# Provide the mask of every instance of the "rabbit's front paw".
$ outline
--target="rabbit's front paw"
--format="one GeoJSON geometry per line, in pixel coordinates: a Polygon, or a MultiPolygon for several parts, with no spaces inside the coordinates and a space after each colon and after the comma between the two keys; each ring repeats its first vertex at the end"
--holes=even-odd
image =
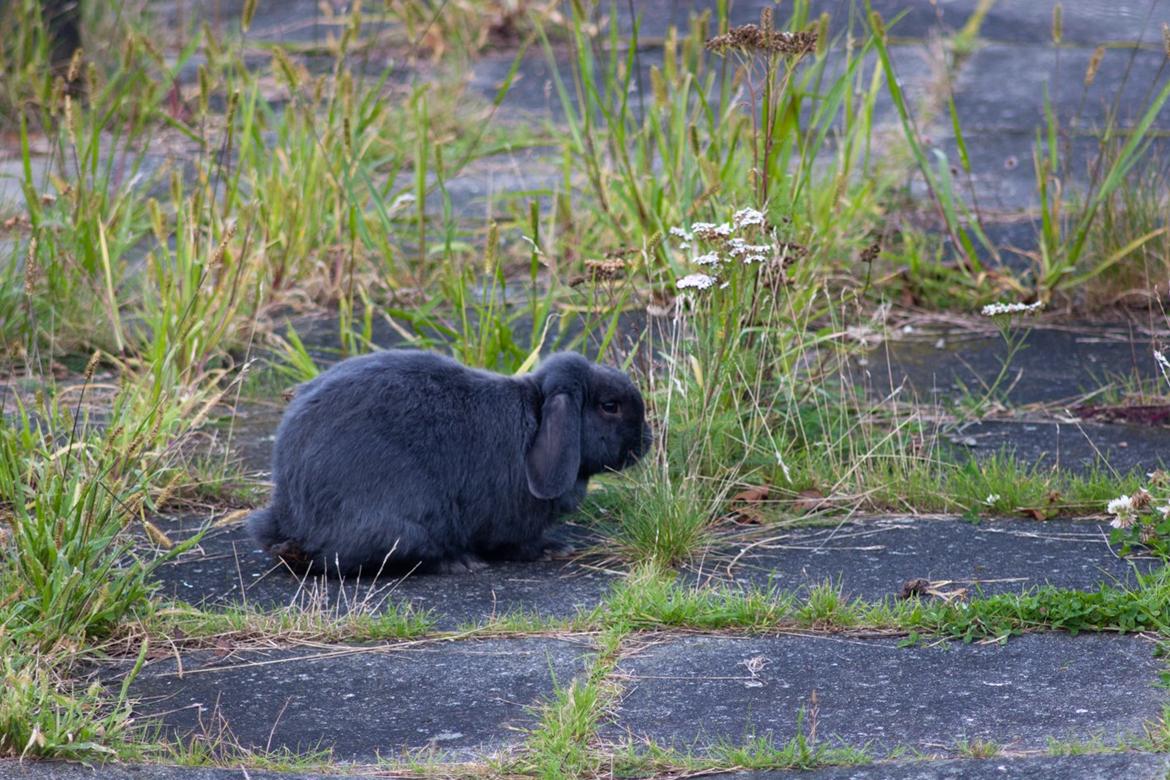
{"type": "Polygon", "coordinates": [[[567,541],[559,539],[544,539],[540,545],[541,553],[540,557],[545,560],[551,560],[567,558],[573,555],[576,551],[576,547],[571,543],[567,541]]]}
{"type": "Polygon", "coordinates": [[[543,537],[527,543],[517,545],[500,551],[500,557],[505,560],[524,561],[551,560],[568,557],[575,552],[575,547],[571,543],[555,537],[543,537]]]}
{"type": "Polygon", "coordinates": [[[440,562],[436,567],[435,572],[443,574],[449,574],[472,573],[480,571],[488,567],[488,563],[475,555],[465,554],[458,557],[440,562]]]}

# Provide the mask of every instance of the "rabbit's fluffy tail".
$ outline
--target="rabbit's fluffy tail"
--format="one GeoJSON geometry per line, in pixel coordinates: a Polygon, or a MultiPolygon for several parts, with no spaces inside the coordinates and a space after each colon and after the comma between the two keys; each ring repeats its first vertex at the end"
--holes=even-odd
{"type": "Polygon", "coordinates": [[[265,549],[270,551],[283,545],[288,539],[280,532],[272,506],[268,506],[253,512],[246,520],[247,528],[254,539],[265,549]]]}
{"type": "Polygon", "coordinates": [[[266,551],[297,571],[303,570],[307,571],[313,560],[312,556],[305,553],[298,541],[288,538],[281,530],[274,507],[268,506],[251,514],[246,521],[250,534],[266,551]]]}

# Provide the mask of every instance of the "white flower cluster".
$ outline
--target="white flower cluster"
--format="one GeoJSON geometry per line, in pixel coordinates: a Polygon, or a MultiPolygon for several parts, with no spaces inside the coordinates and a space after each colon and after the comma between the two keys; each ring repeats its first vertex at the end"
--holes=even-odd
{"type": "Polygon", "coordinates": [[[732,225],[725,223],[717,225],[710,223],[701,222],[692,224],[691,229],[691,234],[699,237],[708,239],[713,238],[725,238],[730,237],[733,231],[732,225]]]}
{"type": "Polygon", "coordinates": [[[1013,314],[1022,313],[1028,314],[1038,312],[1043,306],[1043,302],[1037,302],[1032,304],[1014,303],[996,303],[987,305],[982,308],[981,312],[983,316],[990,317],[1013,314]]]}
{"type": "Polygon", "coordinates": [[[744,264],[760,263],[765,262],[768,256],[772,253],[773,247],[766,245],[757,245],[749,244],[741,238],[732,238],[728,243],[729,248],[728,252],[731,258],[742,257],[744,264]]]}
{"type": "Polygon", "coordinates": [[[718,281],[716,277],[700,273],[694,273],[686,276],[678,280],[677,284],[678,288],[683,289],[692,288],[698,290],[705,290],[711,287],[718,281]]]}
{"type": "Polygon", "coordinates": [[[747,265],[767,262],[775,253],[775,247],[768,244],[753,244],[733,234],[746,228],[765,229],[768,224],[764,213],[751,207],[736,211],[730,223],[695,222],[688,229],[681,227],[671,227],[668,234],[680,240],[679,249],[690,249],[694,240],[719,241],[725,246],[726,255],[716,251],[708,251],[693,258],[694,263],[711,269],[711,274],[703,273],[690,274],[678,280],[677,285],[680,289],[706,290],[718,283],[718,278],[713,276],[724,263],[737,259],[747,265]]]}
{"type": "Polygon", "coordinates": [[[756,209],[746,208],[737,212],[733,217],[733,223],[736,229],[740,229],[750,226],[765,226],[766,222],[764,214],[756,209]]]}

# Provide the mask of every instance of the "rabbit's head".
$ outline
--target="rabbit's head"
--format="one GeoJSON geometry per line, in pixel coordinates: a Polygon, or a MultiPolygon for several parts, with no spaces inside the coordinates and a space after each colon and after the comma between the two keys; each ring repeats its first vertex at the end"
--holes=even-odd
{"type": "Polygon", "coordinates": [[[556,498],[568,492],[578,480],[608,470],[618,470],[633,464],[650,447],[651,435],[644,418],[644,405],[640,392],[630,379],[615,369],[593,364],[575,353],[560,353],[547,359],[532,377],[540,391],[539,429],[526,455],[526,471],[529,488],[533,495],[542,499],[556,498]]]}

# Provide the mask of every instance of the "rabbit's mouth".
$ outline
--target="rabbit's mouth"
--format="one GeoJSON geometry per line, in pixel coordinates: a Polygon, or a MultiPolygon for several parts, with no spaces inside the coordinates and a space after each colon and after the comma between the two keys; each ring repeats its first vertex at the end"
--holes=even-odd
{"type": "Polygon", "coordinates": [[[649,425],[643,427],[641,439],[636,445],[627,449],[621,468],[625,468],[633,465],[653,446],[653,436],[649,425]]]}

